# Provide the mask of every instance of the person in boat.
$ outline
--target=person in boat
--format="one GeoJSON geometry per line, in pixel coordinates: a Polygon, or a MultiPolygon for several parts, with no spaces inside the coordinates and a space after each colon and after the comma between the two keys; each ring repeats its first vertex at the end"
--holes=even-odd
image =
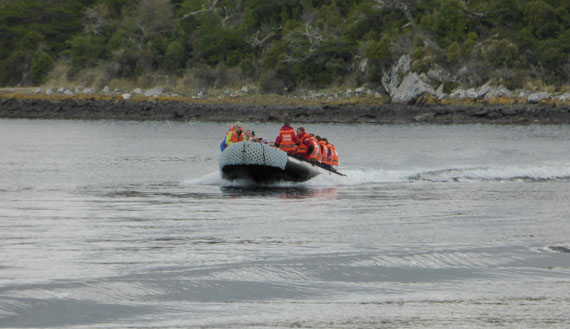
{"type": "Polygon", "coordinates": [[[294,130],[287,121],[280,129],[280,133],[276,138],[274,144],[277,147],[281,150],[291,155],[295,154],[297,147],[298,142],[297,137],[294,130]]]}
{"type": "Polygon", "coordinates": [[[326,138],[321,138],[320,136],[316,136],[320,149],[321,166],[326,169],[331,169],[331,160],[330,151],[328,147],[328,143],[326,138]]]}
{"type": "Polygon", "coordinates": [[[255,135],[253,131],[249,129],[245,130],[245,140],[248,141],[252,141],[252,143],[255,139],[255,135]]]}
{"type": "Polygon", "coordinates": [[[311,161],[312,159],[316,159],[315,148],[315,146],[312,140],[310,135],[306,132],[304,127],[298,127],[297,132],[297,140],[300,141],[295,155],[307,161],[311,161]]]}
{"type": "Polygon", "coordinates": [[[336,171],[338,167],[338,153],[335,146],[331,143],[329,142],[327,138],[323,138],[321,139],[325,141],[328,150],[328,154],[329,168],[331,170],[336,171]]]}
{"type": "Polygon", "coordinates": [[[226,137],[225,142],[226,146],[229,146],[234,143],[246,141],[246,137],[244,131],[240,122],[239,121],[235,123],[234,124],[226,134],[226,137]]]}
{"type": "Polygon", "coordinates": [[[264,144],[267,144],[267,141],[262,138],[264,137],[260,134],[257,136],[256,136],[254,140],[251,141],[264,144]]]}

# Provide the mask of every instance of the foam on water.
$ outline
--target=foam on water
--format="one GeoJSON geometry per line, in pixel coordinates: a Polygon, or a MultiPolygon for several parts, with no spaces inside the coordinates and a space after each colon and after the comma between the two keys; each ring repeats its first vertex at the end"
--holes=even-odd
{"type": "MultiPolygon", "coordinates": [[[[319,175],[305,182],[300,183],[288,182],[265,184],[272,187],[290,187],[295,186],[318,187],[349,186],[384,183],[395,183],[425,181],[430,182],[473,182],[496,181],[523,181],[527,182],[540,181],[565,181],[570,180],[570,167],[565,166],[561,167],[550,166],[530,167],[522,167],[509,166],[505,167],[480,167],[435,169],[415,170],[346,170],[342,172],[347,176],[333,175],[319,175]]],[[[186,185],[211,185],[236,187],[256,185],[255,183],[247,180],[228,181],[222,178],[217,170],[204,176],[184,181],[186,185]]]]}
{"type": "Polygon", "coordinates": [[[539,166],[541,167],[525,166],[518,167],[514,166],[505,166],[507,167],[467,168],[455,168],[424,171],[410,176],[409,180],[422,181],[444,182],[463,181],[474,181],[478,182],[483,181],[545,181],[570,180],[570,167],[565,166],[561,167],[555,167],[539,166]]]}

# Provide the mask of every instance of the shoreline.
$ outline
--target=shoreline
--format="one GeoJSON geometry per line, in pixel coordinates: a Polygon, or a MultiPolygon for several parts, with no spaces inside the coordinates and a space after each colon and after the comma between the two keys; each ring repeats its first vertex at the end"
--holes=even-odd
{"type": "Polygon", "coordinates": [[[570,124],[570,105],[545,103],[531,104],[493,104],[483,103],[461,104],[435,104],[427,103],[410,105],[404,104],[385,104],[368,100],[340,103],[329,103],[316,101],[286,100],[281,103],[279,98],[267,97],[267,103],[261,98],[219,99],[201,99],[197,100],[161,97],[143,97],[127,100],[111,96],[82,95],[81,97],[35,97],[31,95],[0,94],[0,118],[25,119],[103,120],[148,121],[169,121],[232,122],[237,120],[245,122],[282,122],[287,121],[296,123],[393,124],[425,123],[444,124],[570,124]]]}

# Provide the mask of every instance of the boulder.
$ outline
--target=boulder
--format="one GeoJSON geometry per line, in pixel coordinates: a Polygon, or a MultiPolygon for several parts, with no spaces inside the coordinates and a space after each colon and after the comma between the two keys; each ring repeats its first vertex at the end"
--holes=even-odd
{"type": "Polygon", "coordinates": [[[483,98],[493,89],[491,85],[491,81],[488,81],[488,82],[481,86],[477,89],[477,95],[475,99],[481,99],[483,98]]]}
{"type": "Polygon", "coordinates": [[[387,93],[391,95],[397,90],[399,85],[402,83],[402,79],[403,75],[409,73],[411,66],[411,57],[407,54],[400,57],[397,64],[383,74],[382,80],[382,84],[387,93]]]}
{"type": "Polygon", "coordinates": [[[570,92],[566,92],[565,94],[561,95],[560,95],[557,97],[559,101],[565,102],[570,101],[570,92]]]}
{"type": "Polygon", "coordinates": [[[466,98],[466,91],[462,88],[460,87],[451,92],[450,97],[456,100],[462,100],[466,98]]]}
{"type": "Polygon", "coordinates": [[[103,93],[110,93],[110,88],[109,86],[105,86],[102,90],[103,93]]]}
{"type": "Polygon", "coordinates": [[[440,101],[448,96],[443,90],[444,85],[442,84],[440,84],[440,85],[437,90],[436,89],[435,95],[440,101]]]}
{"type": "Polygon", "coordinates": [[[120,96],[122,96],[123,100],[127,100],[131,99],[132,95],[128,93],[124,93],[120,96]]]}
{"type": "Polygon", "coordinates": [[[135,89],[131,92],[132,94],[139,95],[143,94],[143,92],[141,88],[137,88],[135,89]]]}
{"type": "Polygon", "coordinates": [[[161,96],[163,91],[164,90],[160,87],[155,87],[153,88],[148,90],[144,92],[144,94],[146,97],[150,97],[161,96]]]}
{"type": "Polygon", "coordinates": [[[34,91],[35,94],[41,94],[43,90],[41,89],[43,88],[36,88],[34,91]]]}
{"type": "Polygon", "coordinates": [[[494,98],[503,97],[511,97],[513,94],[510,90],[505,87],[501,85],[495,88],[491,87],[483,97],[487,100],[494,98]]]}
{"type": "Polygon", "coordinates": [[[94,93],[94,89],[92,88],[86,88],[83,90],[83,94],[90,94],[94,93]]]}
{"type": "Polygon", "coordinates": [[[64,94],[67,96],[69,96],[73,95],[73,92],[70,90],[65,90],[64,94]]]}
{"type": "Polygon", "coordinates": [[[399,103],[405,103],[409,102],[426,93],[435,94],[435,92],[432,87],[427,84],[420,79],[417,74],[412,72],[406,75],[398,87],[391,95],[392,101],[399,103]]]}
{"type": "Polygon", "coordinates": [[[540,102],[551,97],[552,96],[548,93],[544,92],[540,92],[536,93],[533,93],[529,95],[528,94],[527,101],[531,104],[535,104],[540,102]]]}
{"type": "Polygon", "coordinates": [[[47,89],[45,93],[47,94],[45,95],[50,95],[54,94],[54,90],[52,88],[48,88],[50,89],[47,89]]]}

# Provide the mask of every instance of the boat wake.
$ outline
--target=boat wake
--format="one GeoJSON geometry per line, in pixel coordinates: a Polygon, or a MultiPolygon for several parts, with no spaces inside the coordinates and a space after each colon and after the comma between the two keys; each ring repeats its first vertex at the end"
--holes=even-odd
{"type": "Polygon", "coordinates": [[[570,167],[491,167],[487,168],[466,168],[448,169],[427,171],[409,176],[409,180],[414,181],[447,182],[467,182],[471,181],[478,182],[482,181],[519,182],[565,181],[570,181],[570,167]]]}
{"type": "Polygon", "coordinates": [[[570,181],[570,167],[540,166],[542,167],[481,167],[414,170],[343,170],[347,177],[339,176],[329,176],[319,175],[305,182],[278,182],[267,184],[258,184],[252,180],[240,179],[231,181],[223,179],[217,170],[199,178],[187,180],[183,183],[191,185],[211,185],[225,187],[246,187],[257,186],[280,187],[322,187],[349,186],[384,183],[429,182],[499,182],[534,182],[557,181],[570,181]]]}

